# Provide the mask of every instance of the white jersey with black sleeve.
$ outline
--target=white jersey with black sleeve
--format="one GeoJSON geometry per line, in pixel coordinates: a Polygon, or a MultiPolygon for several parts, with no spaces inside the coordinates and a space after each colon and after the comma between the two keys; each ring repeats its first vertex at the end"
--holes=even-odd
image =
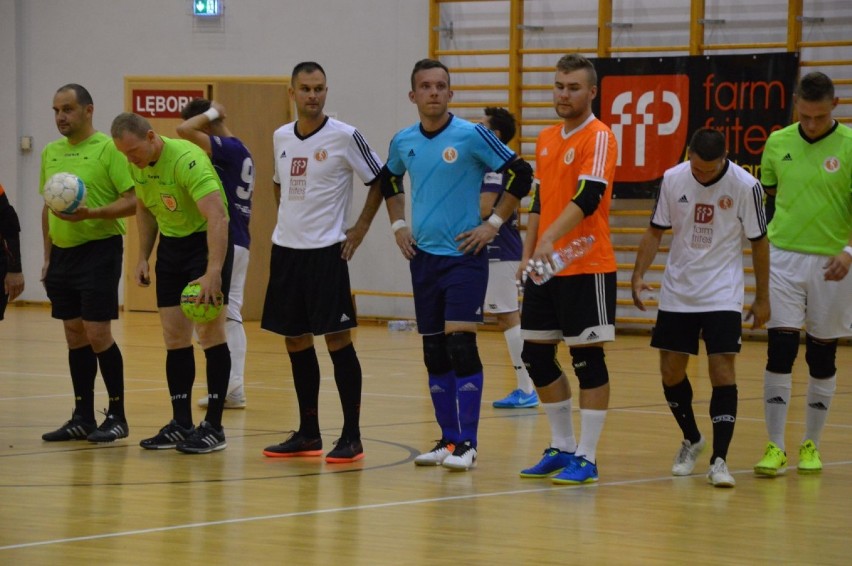
{"type": "Polygon", "coordinates": [[[279,246],[300,249],[315,249],[324,248],[344,240],[353,194],[353,172],[368,186],[378,177],[383,164],[358,131],[353,126],[327,117],[321,127],[307,137],[301,138],[296,131],[295,122],[280,127],[273,133],[274,159],[274,182],[280,185],[281,191],[277,223],[272,236],[273,243],[279,246]]]}
{"type": "Polygon", "coordinates": [[[743,236],[753,241],[766,235],[766,224],[760,183],[740,166],[728,161],[719,177],[706,185],[700,183],[694,178],[688,160],[668,170],[664,175],[657,203],[651,219],[651,226],[662,229],[672,229],[673,237],[663,278],[659,304],[661,310],[676,312],[742,311],[744,299],[743,250],[743,236]]]}

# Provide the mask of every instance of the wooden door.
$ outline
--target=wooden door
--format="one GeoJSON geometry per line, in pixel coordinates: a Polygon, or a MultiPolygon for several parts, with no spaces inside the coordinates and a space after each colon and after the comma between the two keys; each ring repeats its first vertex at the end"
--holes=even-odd
{"type": "Polygon", "coordinates": [[[274,130],[290,120],[290,104],[287,88],[289,84],[265,82],[235,81],[219,81],[214,84],[213,97],[226,106],[228,127],[234,135],[242,140],[252,153],[255,169],[255,186],[252,199],[252,215],[250,223],[251,242],[249,267],[246,279],[244,303],[242,313],[245,320],[260,320],[268,279],[271,248],[271,235],[277,220],[277,204],[274,197],[272,180],[274,171],[272,137],[274,130]]]}

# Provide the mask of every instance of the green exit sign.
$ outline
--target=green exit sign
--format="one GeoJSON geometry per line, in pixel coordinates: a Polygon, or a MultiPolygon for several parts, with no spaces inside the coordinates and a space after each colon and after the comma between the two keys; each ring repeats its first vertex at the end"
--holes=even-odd
{"type": "Polygon", "coordinates": [[[221,0],[193,0],[193,12],[194,16],[205,17],[217,17],[222,15],[222,4],[221,0]]]}

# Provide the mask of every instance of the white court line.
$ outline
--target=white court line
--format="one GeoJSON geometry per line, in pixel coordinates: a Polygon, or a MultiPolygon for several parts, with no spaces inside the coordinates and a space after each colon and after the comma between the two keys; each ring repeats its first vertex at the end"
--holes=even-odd
{"type": "MultiPolygon", "coordinates": [[[[573,486],[550,486],[541,488],[452,496],[436,498],[421,499],[314,510],[212,521],[125,531],[93,535],[0,546],[0,551],[79,542],[174,531],[223,525],[229,525],[307,516],[317,516],[326,514],[381,509],[475,499],[518,495],[551,491],[565,491],[604,486],[616,486],[637,485],[663,481],[684,481],[688,477],[697,478],[699,474],[683,477],[665,476],[641,479],[573,486]]],[[[826,463],[824,467],[851,465],[852,461],[826,463]]],[[[732,475],[753,474],[752,469],[732,471],[732,475]]]]}

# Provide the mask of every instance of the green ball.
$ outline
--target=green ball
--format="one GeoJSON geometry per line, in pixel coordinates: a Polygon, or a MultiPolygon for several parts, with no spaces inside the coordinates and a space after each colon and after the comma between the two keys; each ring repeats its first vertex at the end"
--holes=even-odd
{"type": "Polygon", "coordinates": [[[181,295],[180,304],[181,309],[185,316],[196,323],[204,323],[212,321],[218,317],[223,307],[223,293],[219,293],[215,304],[204,302],[196,304],[196,300],[200,291],[200,285],[196,284],[189,284],[183,290],[181,295]]]}

